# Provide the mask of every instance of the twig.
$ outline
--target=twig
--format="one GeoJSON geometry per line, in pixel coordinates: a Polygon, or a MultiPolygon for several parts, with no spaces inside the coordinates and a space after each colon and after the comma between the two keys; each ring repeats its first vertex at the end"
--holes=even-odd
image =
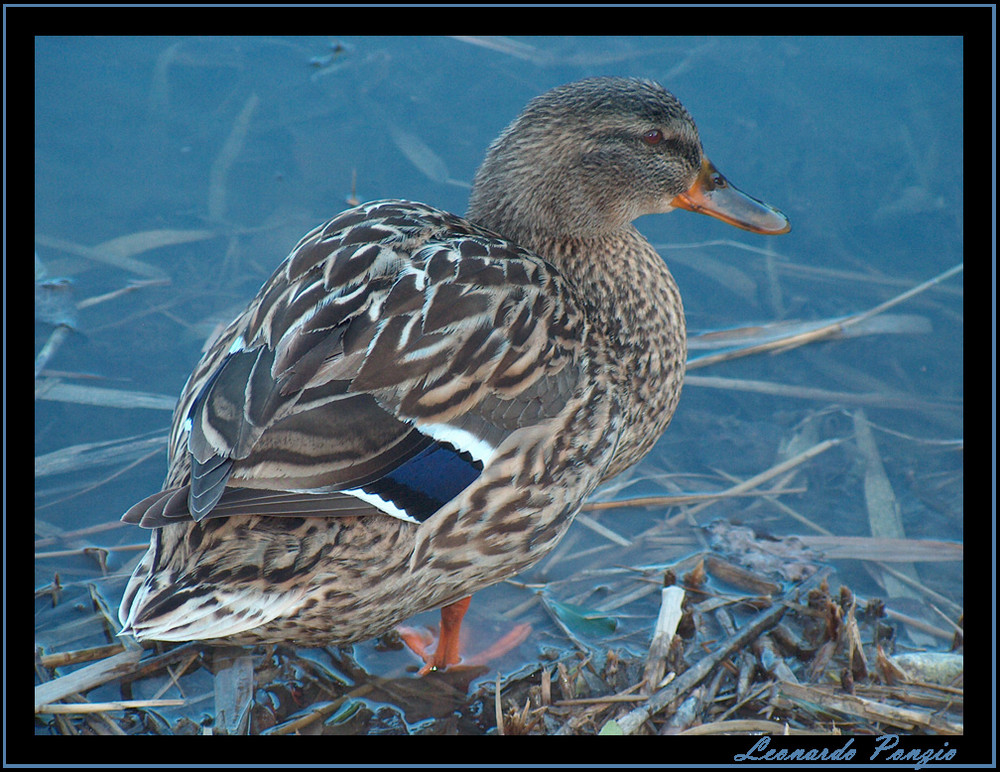
{"type": "Polygon", "coordinates": [[[57,652],[40,656],[37,662],[44,667],[53,668],[93,661],[124,651],[125,647],[120,643],[107,645],[66,652],[57,652]]]}
{"type": "Polygon", "coordinates": [[[876,701],[810,685],[778,682],[778,698],[780,702],[806,706],[814,710],[861,718],[866,721],[893,726],[911,732],[920,730],[933,731],[944,734],[962,734],[962,726],[928,712],[876,702],[876,701]]]}
{"type": "Polygon", "coordinates": [[[795,386],[773,382],[712,376],[700,376],[686,375],[684,385],[701,387],[733,390],[844,404],[872,405],[882,408],[905,409],[960,409],[963,403],[943,401],[930,402],[902,396],[896,396],[882,392],[858,393],[842,392],[816,388],[795,386]]]}
{"type": "MultiPolygon", "coordinates": [[[[807,461],[841,443],[841,439],[832,439],[823,441],[789,459],[782,462],[769,469],[730,488],[727,492],[732,494],[739,493],[755,488],[767,481],[807,461]]],[[[709,506],[711,502],[707,502],[691,508],[685,512],[675,516],[668,521],[668,526],[685,518],[692,518],[696,513],[709,506]]]]}
{"type": "Polygon", "coordinates": [[[651,696],[645,705],[633,710],[617,721],[624,734],[634,734],[642,724],[669,704],[695,687],[708,676],[717,665],[779,622],[787,610],[784,605],[779,605],[758,614],[756,618],[735,635],[726,640],[716,651],[704,658],[665,687],[651,696]]]}
{"type": "Polygon", "coordinates": [[[123,710],[146,708],[153,708],[185,705],[188,701],[184,699],[151,699],[149,700],[132,700],[95,703],[82,703],[72,704],[58,703],[36,706],[36,713],[53,714],[65,714],[92,713],[123,710]]]}
{"type": "MultiPolygon", "coordinates": [[[[652,506],[665,507],[683,505],[702,502],[712,502],[722,499],[736,497],[767,497],[785,494],[803,493],[804,489],[800,488],[790,488],[764,491],[742,491],[736,492],[732,489],[712,493],[667,495],[629,498],[611,501],[589,502],[581,507],[581,511],[596,511],[629,507],[648,507],[652,506]]],[[[631,546],[631,542],[627,542],[624,546],[631,546]]]]}
{"type": "Polygon", "coordinates": [[[165,451],[168,434],[164,432],[144,437],[141,436],[69,446],[53,452],[35,457],[34,473],[36,478],[49,475],[70,473],[97,466],[104,466],[118,464],[128,459],[145,458],[147,454],[165,451]]]}
{"type": "Polygon", "coordinates": [[[53,331],[45,345],[36,357],[35,364],[35,378],[37,379],[40,373],[68,336],[72,329],[65,325],[59,325],[53,331]]]}
{"type": "Polygon", "coordinates": [[[262,735],[278,735],[291,734],[318,720],[323,719],[333,714],[350,700],[362,697],[374,689],[373,684],[363,684],[350,693],[330,702],[313,705],[309,712],[261,732],[262,735]]]}
{"type": "Polygon", "coordinates": [[[106,407],[131,409],[140,408],[173,411],[177,401],[174,396],[161,394],[122,390],[63,383],[55,379],[46,379],[37,385],[34,398],[106,407]]]}
{"type": "Polygon", "coordinates": [[[71,694],[86,692],[94,687],[112,680],[132,670],[138,662],[142,653],[142,649],[129,649],[107,659],[84,667],[72,673],[35,686],[35,711],[40,712],[41,707],[58,701],[71,694]]]}
{"type": "Polygon", "coordinates": [[[683,614],[682,607],[685,596],[684,588],[674,585],[661,589],[661,604],[645,664],[643,694],[648,696],[659,686],[665,671],[666,659],[669,653],[671,644],[683,614]]]}
{"type": "Polygon", "coordinates": [[[495,718],[498,734],[502,736],[505,734],[502,708],[501,703],[501,674],[497,672],[495,684],[494,701],[495,718]]]}
{"type": "Polygon", "coordinates": [[[737,357],[778,350],[783,352],[806,344],[841,336],[846,328],[856,325],[905,301],[948,279],[963,270],[963,264],[959,264],[944,272],[866,311],[857,313],[814,329],[785,336],[758,344],[745,347],[737,351],[729,351],[714,355],[700,356],[687,364],[688,370],[722,361],[726,361],[737,357]]]}
{"type": "Polygon", "coordinates": [[[167,286],[171,283],[169,278],[162,279],[152,279],[140,281],[134,281],[126,286],[107,293],[82,300],[77,303],[77,308],[82,309],[90,307],[116,298],[141,289],[160,286],[167,286]]]}
{"type": "Polygon", "coordinates": [[[209,183],[208,214],[211,221],[220,222],[225,218],[227,206],[227,183],[230,170],[241,152],[249,131],[250,124],[259,104],[259,97],[253,92],[245,103],[218,155],[211,166],[209,183]]]}

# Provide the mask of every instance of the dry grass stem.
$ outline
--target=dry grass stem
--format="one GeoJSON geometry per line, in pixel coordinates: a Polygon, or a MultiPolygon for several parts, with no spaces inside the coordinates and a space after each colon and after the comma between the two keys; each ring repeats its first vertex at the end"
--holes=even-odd
{"type": "Polygon", "coordinates": [[[129,409],[139,408],[172,411],[176,405],[176,396],[110,389],[76,384],[68,384],[55,379],[44,379],[36,385],[35,398],[40,399],[110,408],[129,409]]]}
{"type": "Polygon", "coordinates": [[[36,708],[36,713],[68,714],[93,713],[148,708],[159,708],[171,706],[178,706],[186,704],[186,699],[159,699],[157,700],[128,700],[98,703],[52,704],[43,705],[36,708]]]}

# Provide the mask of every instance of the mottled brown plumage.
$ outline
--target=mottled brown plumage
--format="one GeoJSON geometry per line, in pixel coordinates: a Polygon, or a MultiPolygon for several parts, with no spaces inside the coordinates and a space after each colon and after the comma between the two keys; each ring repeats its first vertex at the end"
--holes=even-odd
{"type": "Polygon", "coordinates": [[[154,529],[150,548],[128,585],[119,613],[125,631],[147,639],[231,642],[289,641],[309,645],[352,642],[377,635],[419,611],[448,604],[531,566],[554,546],[597,484],[642,459],[668,424],[679,399],[686,351],[680,292],[663,261],[630,222],[637,216],[684,206],[763,233],[788,230],[782,215],[732,189],[704,158],[694,123],[679,102],[655,82],[597,77],[555,89],[533,100],[491,146],[475,180],[467,219],[407,201],[378,201],[348,210],[304,237],[244,311],[215,342],[184,387],[174,418],[165,488],[131,508],[125,519],[154,529]]]}

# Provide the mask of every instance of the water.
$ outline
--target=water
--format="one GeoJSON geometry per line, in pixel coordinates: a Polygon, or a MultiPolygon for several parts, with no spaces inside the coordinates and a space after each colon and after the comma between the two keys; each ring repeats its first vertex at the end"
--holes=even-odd
{"type": "MultiPolygon", "coordinates": [[[[792,319],[819,320],[861,312],[963,261],[963,45],[959,38],[616,38],[432,39],[312,38],[38,38],[36,42],[36,246],[49,278],[70,278],[77,303],[162,275],[171,278],[78,310],[77,328],[47,365],[70,383],[176,397],[212,328],[236,314],[304,232],[347,206],[346,199],[409,198],[464,213],[471,179],[487,145],[532,96],[560,83],[597,74],[653,77],[675,92],[696,119],[707,154],[739,187],[785,211],[794,225],[790,235],[767,240],[688,213],[641,218],[638,225],[669,262],[684,295],[689,327],[696,331],[792,319]],[[130,235],[118,252],[144,264],[94,262],[79,250],[130,235]]],[[[961,275],[893,310],[920,317],[920,332],[859,337],[744,359],[691,373],[877,396],[857,404],[688,385],[672,427],[618,497],[718,490],[764,471],[792,452],[831,438],[844,441],[799,469],[781,503],[839,536],[871,536],[865,487],[874,463],[855,440],[859,422],[868,423],[906,535],[911,538],[962,542],[963,299],[961,275]]],[[[577,523],[559,550],[521,580],[548,583],[554,597],[621,615],[619,645],[642,652],[658,605],[655,591],[619,608],[614,599],[635,588],[619,574],[572,584],[585,568],[668,564],[702,548],[697,531],[662,524],[678,510],[635,508],[595,514],[629,549],[577,523]]],[[[62,603],[37,600],[36,643],[63,650],[107,642],[89,601],[92,584],[115,610],[135,551],[110,551],[106,578],[93,554],[61,554],[74,548],[139,546],[146,534],[124,526],[36,545],[36,588],[60,578],[62,603]],[[78,617],[81,631],[70,638],[65,627],[78,617]]],[[[160,487],[166,454],[143,451],[108,465],[36,477],[36,538],[114,523],[131,504],[160,487]]],[[[76,446],[165,431],[170,412],[38,400],[35,421],[36,457],[76,446]]],[[[776,535],[815,533],[780,506],[752,498],[719,503],[698,514],[698,522],[733,521],[776,535]]],[[[500,664],[507,670],[570,644],[536,603],[528,612],[536,634],[500,664]]],[[[961,562],[917,563],[916,577],[960,607],[963,601],[961,562]]],[[[486,627],[502,612],[531,603],[531,590],[503,584],[477,596],[486,627]]],[[[832,582],[847,582],[861,596],[889,595],[856,560],[840,560],[832,582]]],[[[374,672],[400,672],[407,656],[377,652],[368,644],[357,647],[358,658],[374,672]]],[[[899,594],[899,607],[920,613],[925,603],[899,594]]],[[[35,336],[39,350],[53,329],[39,322],[35,336]]]]}

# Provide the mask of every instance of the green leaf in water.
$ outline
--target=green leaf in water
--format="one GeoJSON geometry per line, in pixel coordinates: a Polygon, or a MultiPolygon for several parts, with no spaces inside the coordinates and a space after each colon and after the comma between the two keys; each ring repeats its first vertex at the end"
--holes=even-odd
{"type": "Polygon", "coordinates": [[[339,709],[324,721],[324,724],[328,726],[347,723],[359,711],[363,704],[360,700],[350,699],[345,702],[339,709]]]}
{"type": "Polygon", "coordinates": [[[545,602],[561,622],[576,635],[592,638],[604,637],[612,633],[617,629],[618,623],[616,619],[591,609],[555,600],[551,598],[545,598],[545,602]]]}
{"type": "Polygon", "coordinates": [[[609,720],[602,728],[599,733],[599,735],[624,735],[624,732],[616,720],[609,720]]]}

